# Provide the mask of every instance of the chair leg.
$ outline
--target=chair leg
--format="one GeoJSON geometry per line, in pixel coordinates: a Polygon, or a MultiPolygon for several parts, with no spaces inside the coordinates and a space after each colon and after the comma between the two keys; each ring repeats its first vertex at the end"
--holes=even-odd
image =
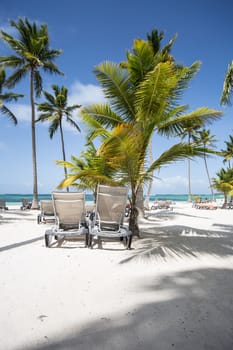
{"type": "Polygon", "coordinates": [[[128,238],[127,250],[128,248],[130,251],[131,248],[132,236],[131,234],[128,238]]]}
{"type": "Polygon", "coordinates": [[[89,236],[88,232],[85,236],[85,247],[88,247],[89,245],[89,236]]]}
{"type": "Polygon", "coordinates": [[[39,214],[37,218],[37,223],[40,224],[41,222],[41,215],[39,214]]]}
{"type": "Polygon", "coordinates": [[[51,234],[49,233],[45,233],[45,245],[48,249],[50,246],[51,238],[51,234]]]}
{"type": "Polygon", "coordinates": [[[93,238],[91,234],[89,236],[89,240],[88,247],[91,248],[92,248],[92,238],[93,238]]]}

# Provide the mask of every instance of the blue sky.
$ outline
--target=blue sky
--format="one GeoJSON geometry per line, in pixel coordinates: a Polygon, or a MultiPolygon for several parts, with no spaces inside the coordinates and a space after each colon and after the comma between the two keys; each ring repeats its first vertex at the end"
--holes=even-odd
{"type": "MultiPolygon", "coordinates": [[[[15,20],[19,17],[26,17],[31,21],[35,21],[39,24],[47,23],[51,42],[51,48],[64,50],[56,63],[65,74],[64,77],[48,76],[43,75],[43,88],[49,92],[52,83],[66,86],[69,91],[69,100],[71,104],[86,104],[103,101],[103,96],[93,72],[94,67],[105,60],[119,62],[125,59],[126,50],[131,50],[134,38],[144,38],[154,27],[165,32],[164,45],[176,32],[178,36],[171,52],[178,62],[188,66],[196,60],[202,61],[201,68],[184,96],[183,102],[189,104],[191,110],[203,106],[222,110],[224,114],[221,119],[210,126],[211,133],[216,136],[218,149],[225,148],[225,142],[233,132],[233,107],[221,107],[219,103],[225,73],[228,65],[233,58],[233,31],[232,18],[233,2],[229,0],[216,1],[210,0],[169,0],[165,1],[149,0],[140,1],[130,0],[120,0],[116,1],[106,0],[92,1],[68,0],[64,2],[51,1],[1,0],[0,28],[10,33],[9,19],[15,20]]],[[[18,125],[14,126],[8,119],[0,115],[0,160],[1,164],[0,181],[0,193],[32,193],[32,169],[29,92],[29,76],[14,88],[14,92],[22,93],[26,96],[16,104],[6,105],[13,110],[18,118],[18,125]]],[[[63,169],[55,164],[55,160],[62,158],[59,133],[50,141],[47,125],[37,125],[37,160],[39,193],[50,193],[56,187],[63,177],[63,169]]],[[[153,193],[187,193],[187,163],[184,161],[164,168],[157,175],[161,179],[154,182],[153,193]]],[[[192,193],[210,193],[203,159],[191,161],[192,193]]],[[[65,128],[65,139],[67,160],[73,155],[78,156],[83,149],[86,138],[81,124],[82,133],[65,128]]],[[[179,140],[168,140],[155,135],[153,142],[154,156],[158,155],[179,140]]],[[[208,160],[210,174],[213,178],[223,165],[221,158],[213,157],[208,160]]],[[[9,52],[4,43],[0,42],[0,56],[9,52]]]]}

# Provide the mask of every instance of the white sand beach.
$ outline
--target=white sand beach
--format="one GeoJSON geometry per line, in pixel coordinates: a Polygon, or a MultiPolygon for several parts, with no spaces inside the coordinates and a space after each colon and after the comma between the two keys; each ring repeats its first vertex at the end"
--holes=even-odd
{"type": "Polygon", "coordinates": [[[166,350],[170,349],[189,350],[233,350],[233,210],[222,209],[212,210],[203,210],[192,208],[191,204],[176,202],[173,211],[156,211],[146,219],[140,219],[141,239],[133,238],[132,250],[127,250],[118,242],[104,244],[102,249],[92,249],[84,248],[81,242],[68,242],[60,247],[45,248],[44,233],[49,224],[37,224],[36,220],[38,211],[23,211],[11,208],[7,211],[0,211],[0,350],[74,350],[147,350],[151,349],[166,350]]]}

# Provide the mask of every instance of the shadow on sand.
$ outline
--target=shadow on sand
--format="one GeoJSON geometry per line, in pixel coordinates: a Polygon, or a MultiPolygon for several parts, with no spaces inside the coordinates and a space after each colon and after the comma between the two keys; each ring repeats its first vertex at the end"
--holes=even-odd
{"type": "MultiPolygon", "coordinates": [[[[17,350],[73,350],[77,349],[84,350],[168,350],[172,349],[187,350],[233,350],[233,270],[210,268],[179,272],[160,277],[151,278],[132,286],[132,293],[145,293],[150,296],[150,302],[137,305],[132,309],[120,312],[116,315],[105,314],[100,318],[82,326],[75,326],[68,332],[64,334],[62,329],[57,329],[57,336],[52,337],[45,330],[44,338],[39,341],[37,346],[25,346],[17,350]]],[[[78,310],[74,310],[77,314],[77,324],[78,322],[78,310]]],[[[104,298],[96,302],[104,302],[104,298]]]]}

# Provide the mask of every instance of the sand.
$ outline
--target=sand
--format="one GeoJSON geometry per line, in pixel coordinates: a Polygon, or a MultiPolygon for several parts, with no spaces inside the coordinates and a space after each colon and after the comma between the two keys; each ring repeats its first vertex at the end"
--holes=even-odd
{"type": "Polygon", "coordinates": [[[233,210],[222,209],[212,210],[203,210],[192,208],[191,204],[176,202],[173,211],[155,211],[150,213],[147,220],[140,218],[141,239],[134,238],[131,251],[126,251],[120,242],[104,243],[103,249],[85,249],[82,242],[68,241],[60,247],[46,249],[44,241],[44,232],[51,224],[37,224],[38,211],[24,211],[13,209],[0,213],[0,350],[22,350],[31,349],[50,350],[54,349],[103,350],[175,349],[222,350],[233,350],[233,210]]]}

